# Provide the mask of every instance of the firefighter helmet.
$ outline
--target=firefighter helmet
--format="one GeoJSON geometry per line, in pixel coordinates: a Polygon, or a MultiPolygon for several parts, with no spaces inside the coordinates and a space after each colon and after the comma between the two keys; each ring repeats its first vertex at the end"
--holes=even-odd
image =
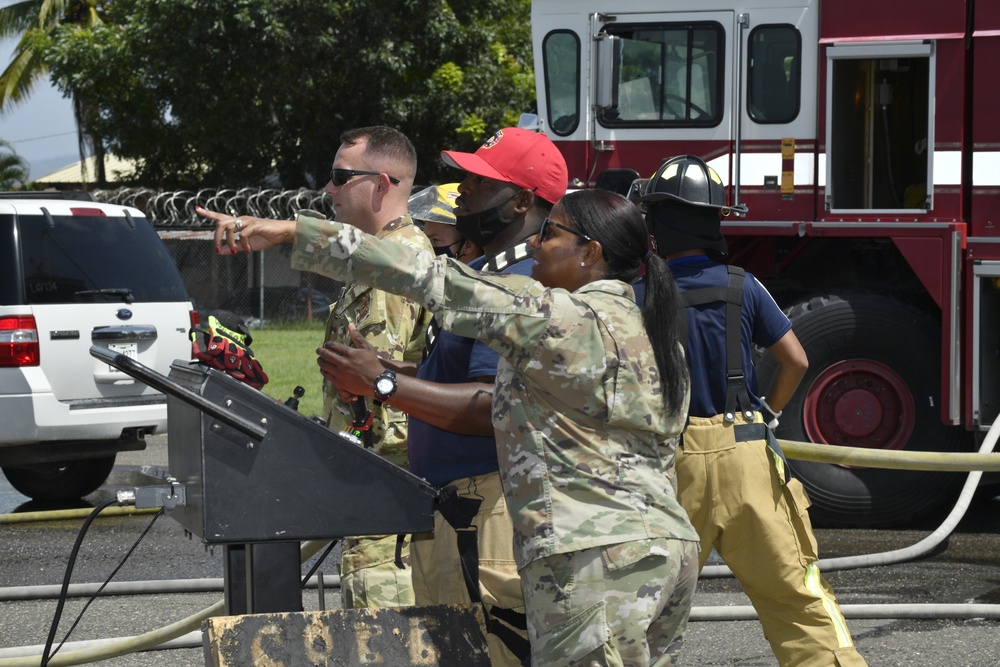
{"type": "Polygon", "coordinates": [[[428,187],[410,196],[408,200],[408,211],[411,217],[416,221],[433,222],[451,225],[456,225],[456,219],[453,211],[458,194],[458,183],[452,183],[428,187]]]}
{"type": "Polygon", "coordinates": [[[732,212],[739,214],[746,214],[746,206],[727,206],[725,187],[717,172],[705,163],[700,157],[689,155],[682,155],[664,160],[652,178],[647,182],[640,201],[647,205],[654,204],[670,200],[683,204],[714,209],[727,216],[732,212]]]}
{"type": "MultiPolygon", "coordinates": [[[[721,217],[730,213],[736,207],[728,207],[725,202],[725,189],[717,172],[697,156],[684,155],[664,160],[655,174],[645,185],[640,201],[646,212],[646,221],[660,257],[668,258],[685,251],[702,249],[713,259],[722,262],[728,251],[728,245],[721,231],[721,217]]],[[[738,207],[738,211],[745,212],[745,207],[738,207]]]]}

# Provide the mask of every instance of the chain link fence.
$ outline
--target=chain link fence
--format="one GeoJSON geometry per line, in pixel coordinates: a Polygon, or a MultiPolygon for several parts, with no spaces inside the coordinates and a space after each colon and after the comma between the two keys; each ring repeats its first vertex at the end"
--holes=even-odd
{"type": "Polygon", "coordinates": [[[214,223],[195,214],[196,206],[233,215],[278,219],[294,219],[299,211],[311,210],[329,219],[334,215],[332,200],[323,191],[251,188],[190,191],[163,191],[141,188],[124,188],[115,190],[101,190],[91,193],[98,201],[129,206],[144,212],[157,231],[177,266],[195,306],[202,314],[215,309],[229,310],[241,317],[252,328],[325,319],[329,306],[334,303],[342,287],[341,283],[310,273],[290,269],[290,246],[280,246],[267,251],[234,257],[216,255],[213,242],[214,223]]]}

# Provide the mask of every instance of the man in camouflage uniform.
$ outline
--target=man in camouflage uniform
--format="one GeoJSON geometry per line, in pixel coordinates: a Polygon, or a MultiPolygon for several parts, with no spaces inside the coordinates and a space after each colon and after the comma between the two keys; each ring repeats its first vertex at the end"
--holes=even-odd
{"type": "MultiPolygon", "coordinates": [[[[300,215],[297,222],[252,220],[238,246],[233,237],[232,221],[211,213],[217,219],[216,242],[227,252],[264,249],[278,243],[294,243],[292,266],[338,279],[351,279],[412,297],[437,313],[445,330],[486,342],[501,355],[494,394],[493,412],[504,492],[514,523],[515,554],[524,588],[533,663],[541,665],[639,664],[673,665],[696,583],[698,537],[665,478],[672,473],[676,442],[685,422],[687,404],[666,406],[660,388],[660,372],[630,285],[619,280],[596,279],[573,290],[549,289],[525,276],[488,274],[364,234],[348,226],[300,215]]],[[[602,262],[599,246],[585,262],[602,262]]]]}
{"type": "MultiPolygon", "coordinates": [[[[414,251],[431,249],[430,242],[407,215],[407,204],[416,169],[416,154],[410,140],[393,128],[377,126],[351,130],[343,134],[326,190],[333,200],[336,219],[370,234],[403,244],[414,251]]],[[[330,310],[324,340],[351,344],[347,326],[352,323],[381,354],[396,360],[419,361],[424,345],[424,334],[431,317],[417,302],[349,281],[330,310]]],[[[341,590],[344,608],[399,606],[415,604],[406,544],[399,555],[404,566],[401,570],[396,562],[397,536],[350,538],[344,540],[341,564],[341,590]]],[[[407,415],[397,409],[375,402],[370,407],[373,413],[372,444],[378,453],[396,465],[407,467],[406,437],[407,415]]],[[[353,406],[340,396],[335,388],[324,381],[324,416],[331,431],[345,430],[354,418],[353,406]]]]}

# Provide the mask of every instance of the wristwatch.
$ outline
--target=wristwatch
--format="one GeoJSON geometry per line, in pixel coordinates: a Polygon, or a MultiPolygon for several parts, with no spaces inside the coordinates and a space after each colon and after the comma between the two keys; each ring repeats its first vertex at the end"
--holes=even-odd
{"type": "Polygon", "coordinates": [[[397,390],[397,383],[395,370],[386,369],[375,378],[373,385],[374,387],[374,400],[381,403],[389,399],[397,390]]]}

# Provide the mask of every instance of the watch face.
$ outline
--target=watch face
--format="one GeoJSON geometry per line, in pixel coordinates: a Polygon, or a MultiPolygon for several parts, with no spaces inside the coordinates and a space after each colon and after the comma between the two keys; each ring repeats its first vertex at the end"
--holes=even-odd
{"type": "Polygon", "coordinates": [[[382,378],[377,381],[376,388],[377,392],[382,395],[387,395],[394,390],[395,383],[391,379],[387,378],[382,378]]]}

